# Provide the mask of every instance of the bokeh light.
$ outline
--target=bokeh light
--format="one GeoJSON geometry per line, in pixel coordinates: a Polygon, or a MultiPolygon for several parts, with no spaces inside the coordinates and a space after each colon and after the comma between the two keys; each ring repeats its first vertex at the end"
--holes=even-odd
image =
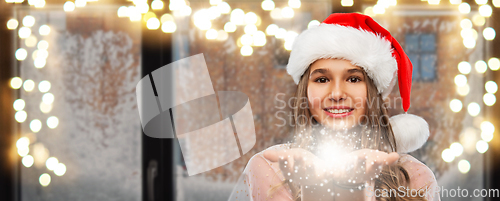
{"type": "Polygon", "coordinates": [[[460,160],[458,164],[458,168],[461,173],[465,174],[469,172],[471,166],[469,162],[467,160],[463,159],[464,160],[460,160]]]}
{"type": "Polygon", "coordinates": [[[43,174],[39,177],[39,183],[44,187],[48,186],[50,184],[51,180],[51,178],[49,174],[45,173],[43,174]]]}
{"type": "Polygon", "coordinates": [[[493,57],[488,60],[488,65],[491,70],[495,71],[499,69],[500,67],[500,60],[497,58],[493,57]]]}
{"type": "Polygon", "coordinates": [[[11,19],[9,20],[8,20],[7,24],[7,28],[10,30],[16,29],[18,27],[19,23],[16,19],[11,19]]]}
{"type": "Polygon", "coordinates": [[[22,158],[22,163],[25,167],[29,168],[30,167],[34,164],[34,159],[31,155],[27,155],[22,158]]]}
{"type": "Polygon", "coordinates": [[[476,150],[480,153],[484,153],[488,150],[489,146],[488,143],[482,140],[479,140],[476,144],[476,150]]]}
{"type": "Polygon", "coordinates": [[[478,115],[480,113],[481,109],[478,103],[474,102],[473,102],[469,103],[469,104],[467,108],[469,114],[474,117],[478,115]]]}
{"type": "Polygon", "coordinates": [[[482,60],[478,60],[475,64],[475,68],[478,73],[482,73],[486,72],[486,71],[488,67],[486,62],[482,60]]]}
{"type": "Polygon", "coordinates": [[[23,110],[25,106],[25,101],[22,99],[18,99],[16,100],[15,100],[13,104],[13,108],[17,111],[23,110]]]}
{"type": "Polygon", "coordinates": [[[26,80],[25,79],[23,86],[24,90],[28,92],[30,92],[34,89],[35,85],[34,81],[30,79],[26,80]]]}
{"type": "Polygon", "coordinates": [[[454,112],[458,112],[461,111],[461,110],[463,106],[462,102],[461,101],[457,99],[452,99],[454,100],[451,100],[449,105],[451,110],[454,112]]]}
{"type": "Polygon", "coordinates": [[[497,84],[495,83],[497,82],[491,81],[487,81],[485,84],[485,90],[489,93],[493,94],[497,92],[498,88],[497,84]]]}
{"type": "Polygon", "coordinates": [[[31,128],[32,132],[36,133],[40,131],[42,127],[42,124],[40,120],[36,119],[35,119],[31,121],[29,127],[30,125],[30,130],[31,128]]]}

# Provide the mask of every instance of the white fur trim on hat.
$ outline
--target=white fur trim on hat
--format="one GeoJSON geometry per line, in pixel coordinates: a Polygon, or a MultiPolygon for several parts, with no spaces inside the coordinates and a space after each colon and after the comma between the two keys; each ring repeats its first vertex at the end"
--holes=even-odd
{"type": "Polygon", "coordinates": [[[395,138],[397,147],[397,151],[400,153],[408,153],[416,150],[423,146],[427,140],[429,136],[429,130],[428,123],[421,117],[415,115],[409,114],[401,114],[390,117],[390,121],[395,138]]]}
{"type": "Polygon", "coordinates": [[[383,37],[366,30],[335,24],[329,24],[323,23],[318,26],[306,30],[295,38],[291,53],[287,67],[287,72],[292,76],[295,83],[298,84],[302,75],[313,62],[319,59],[326,58],[348,59],[353,65],[361,67],[366,71],[368,76],[373,80],[378,89],[378,93],[389,94],[384,92],[392,90],[393,83],[392,82],[398,68],[396,59],[392,57],[392,47],[390,42],[383,37]]]}

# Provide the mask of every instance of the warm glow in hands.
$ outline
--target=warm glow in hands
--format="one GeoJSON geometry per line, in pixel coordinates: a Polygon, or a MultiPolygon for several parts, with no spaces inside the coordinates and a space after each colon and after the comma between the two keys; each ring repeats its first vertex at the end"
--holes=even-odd
{"type": "Polygon", "coordinates": [[[392,164],[398,160],[400,154],[394,153],[388,153],[371,149],[361,149],[348,153],[332,152],[331,157],[319,157],[304,149],[298,148],[277,151],[271,150],[264,152],[264,157],[273,162],[279,162],[280,168],[285,178],[300,185],[320,185],[325,184],[333,180],[336,184],[350,185],[358,185],[371,180],[379,175],[384,165],[388,165],[392,164]]]}

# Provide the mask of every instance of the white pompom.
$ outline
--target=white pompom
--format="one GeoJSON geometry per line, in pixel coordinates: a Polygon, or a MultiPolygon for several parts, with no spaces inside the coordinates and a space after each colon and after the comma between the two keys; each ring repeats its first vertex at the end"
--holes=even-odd
{"type": "Polygon", "coordinates": [[[390,118],[390,122],[395,136],[398,153],[408,153],[416,150],[423,146],[427,140],[429,136],[429,127],[427,122],[421,117],[415,115],[409,114],[400,114],[394,116],[390,118]]]}

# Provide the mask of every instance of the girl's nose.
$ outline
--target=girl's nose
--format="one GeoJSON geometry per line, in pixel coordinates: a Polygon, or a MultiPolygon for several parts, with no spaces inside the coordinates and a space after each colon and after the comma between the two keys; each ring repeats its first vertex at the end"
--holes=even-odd
{"type": "Polygon", "coordinates": [[[332,101],[337,102],[345,100],[347,96],[342,87],[341,84],[337,83],[335,83],[333,87],[332,85],[331,92],[329,95],[328,99],[332,101]]]}

